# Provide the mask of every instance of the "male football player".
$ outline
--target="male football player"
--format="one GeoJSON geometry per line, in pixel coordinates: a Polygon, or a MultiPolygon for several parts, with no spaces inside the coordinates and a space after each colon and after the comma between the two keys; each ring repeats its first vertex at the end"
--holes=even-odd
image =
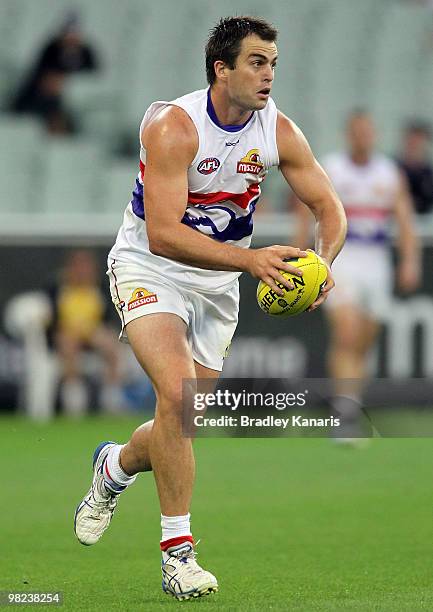
{"type": "MultiPolygon", "coordinates": [[[[140,171],[132,199],[125,212],[124,221],[109,257],[109,273],[113,298],[122,320],[122,335],[128,339],[140,364],[153,382],[157,399],[155,418],[137,429],[126,445],[110,442],[102,443],[94,453],[94,479],[90,490],[75,512],[75,531],[82,544],[95,544],[109,525],[119,494],[132,484],[140,471],[153,470],[160,500],[162,533],[161,537],[163,590],[181,599],[203,595],[218,590],[217,578],[196,563],[189,513],[194,480],[194,460],[191,439],[182,436],[182,379],[217,379],[222,369],[224,355],[237,325],[239,295],[238,278],[243,271],[269,284],[279,294],[283,293],[276,283],[292,288],[279,271],[302,273],[284,260],[307,255],[296,247],[276,245],[258,249],[249,249],[253,226],[253,214],[260,195],[260,185],[271,166],[277,166],[298,195],[311,209],[317,218],[317,251],[330,265],[342,246],[346,228],[344,211],[324,172],[316,161],[301,131],[277,108],[270,96],[277,59],[276,30],[263,20],[251,17],[223,18],[212,31],[206,47],[206,68],[209,87],[186,95],[171,102],[157,102],[149,106],[140,127],[140,171]]],[[[330,271],[325,287],[313,307],[321,304],[334,284],[330,271]]]]}
{"type": "MultiPolygon", "coordinates": [[[[377,337],[381,320],[390,309],[394,278],[391,250],[391,221],[396,223],[398,259],[396,274],[397,288],[404,293],[412,292],[417,286],[420,278],[420,254],[413,222],[413,209],[405,179],[392,159],[376,151],[376,131],[371,116],[365,110],[357,109],[349,115],[346,125],[346,151],[329,154],[323,159],[323,164],[343,204],[348,220],[347,240],[343,251],[333,267],[333,274],[337,285],[326,305],[331,334],[328,355],[328,372],[333,381],[333,408],[342,418],[338,441],[356,446],[363,438],[365,432],[360,426],[362,395],[368,374],[368,357],[377,337]]],[[[299,244],[305,245],[309,212],[301,204],[299,208],[301,223],[299,244]]]]}

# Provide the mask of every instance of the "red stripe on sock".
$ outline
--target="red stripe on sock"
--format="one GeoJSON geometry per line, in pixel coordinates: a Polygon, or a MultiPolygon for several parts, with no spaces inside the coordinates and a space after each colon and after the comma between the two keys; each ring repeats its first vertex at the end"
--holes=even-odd
{"type": "Polygon", "coordinates": [[[165,551],[170,548],[174,546],[177,546],[185,542],[190,542],[193,546],[194,544],[194,540],[192,536],[193,535],[184,535],[186,536],[182,536],[176,537],[160,542],[160,547],[162,551],[165,551]]]}
{"type": "Polygon", "coordinates": [[[108,469],[107,462],[108,461],[105,461],[104,465],[106,472],[106,473],[108,477],[111,481],[115,482],[111,476],[111,475],[108,469]]]}

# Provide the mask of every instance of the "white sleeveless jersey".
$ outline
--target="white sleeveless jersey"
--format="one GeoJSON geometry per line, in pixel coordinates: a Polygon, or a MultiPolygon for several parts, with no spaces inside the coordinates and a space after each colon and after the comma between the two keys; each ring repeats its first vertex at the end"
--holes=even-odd
{"type": "MultiPolygon", "coordinates": [[[[276,127],[277,111],[274,101],[270,98],[265,109],[254,112],[246,123],[240,126],[220,126],[211,102],[208,88],[185,95],[171,102],[154,102],[145,113],[139,132],[168,105],[179,106],[187,112],[197,129],[199,145],[197,153],[188,170],[188,201],[182,223],[216,240],[245,248],[249,247],[253,229],[253,214],[260,195],[260,184],[264,179],[270,167],[279,163],[276,139],[276,127]]],[[[118,261],[129,262],[144,266],[150,272],[193,288],[219,291],[233,283],[241,273],[234,272],[205,270],[152,254],[149,249],[143,201],[143,183],[145,179],[146,151],[141,145],[140,158],[140,168],[132,198],[125,212],[123,223],[109,257],[118,261]]],[[[161,201],[160,206],[170,206],[169,202],[161,201]]]]}
{"type": "Polygon", "coordinates": [[[399,173],[397,167],[391,159],[381,154],[375,154],[366,165],[355,164],[347,153],[336,153],[328,156],[323,160],[323,166],[343,204],[348,220],[348,226],[347,241],[374,245],[387,245],[389,240],[389,229],[394,210],[396,198],[399,187],[399,173]]]}

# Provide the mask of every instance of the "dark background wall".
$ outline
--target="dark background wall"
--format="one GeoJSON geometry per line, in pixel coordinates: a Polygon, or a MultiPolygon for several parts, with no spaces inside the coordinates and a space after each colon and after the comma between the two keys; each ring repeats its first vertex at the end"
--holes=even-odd
{"type": "MultiPolygon", "coordinates": [[[[236,375],[269,376],[325,376],[324,360],[328,338],[325,316],[323,309],[297,317],[282,320],[264,315],[257,306],[255,294],[257,281],[245,273],[241,278],[241,306],[239,324],[226,369],[236,375]]],[[[5,304],[14,295],[21,292],[43,289],[54,281],[68,252],[83,245],[78,242],[67,247],[53,246],[10,246],[0,247],[0,333],[2,329],[2,316],[5,304]]],[[[412,296],[396,302],[392,327],[385,324],[380,345],[375,374],[383,377],[389,373],[388,360],[393,357],[385,353],[390,334],[398,333],[398,318],[403,313],[410,318],[416,298],[412,296]]],[[[429,370],[422,353],[423,341],[430,341],[425,323],[414,321],[411,327],[411,346],[405,349],[408,339],[402,338],[402,350],[413,350],[413,366],[407,376],[424,376],[429,370]]],[[[423,284],[417,295],[433,300],[433,246],[424,248],[423,284]]],[[[110,300],[108,280],[105,276],[107,254],[111,244],[92,247],[100,266],[102,283],[110,300]]],[[[117,315],[112,308],[112,321],[117,326],[117,315]]],[[[427,311],[424,317],[430,317],[427,311]]]]}

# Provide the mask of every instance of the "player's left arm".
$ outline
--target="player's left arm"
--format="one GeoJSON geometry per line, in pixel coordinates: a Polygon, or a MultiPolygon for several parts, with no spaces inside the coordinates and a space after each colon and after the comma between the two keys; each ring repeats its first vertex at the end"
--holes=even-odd
{"type": "Polygon", "coordinates": [[[277,144],[280,162],[279,167],[285,179],[300,200],[308,206],[316,219],[315,244],[315,251],[326,261],[328,268],[328,275],[326,283],[316,301],[308,310],[313,310],[325,300],[328,293],[334,286],[331,270],[332,263],[344,244],[347,228],[346,216],[342,205],[325,172],[315,158],[305,137],[299,128],[280,111],[277,118],[277,144]]]}
{"type": "Polygon", "coordinates": [[[420,285],[421,275],[421,254],[419,241],[415,230],[413,201],[410,195],[406,181],[403,175],[400,175],[398,189],[395,202],[395,217],[397,228],[397,243],[398,255],[397,278],[397,285],[402,292],[407,293],[414,291],[420,285]]]}

